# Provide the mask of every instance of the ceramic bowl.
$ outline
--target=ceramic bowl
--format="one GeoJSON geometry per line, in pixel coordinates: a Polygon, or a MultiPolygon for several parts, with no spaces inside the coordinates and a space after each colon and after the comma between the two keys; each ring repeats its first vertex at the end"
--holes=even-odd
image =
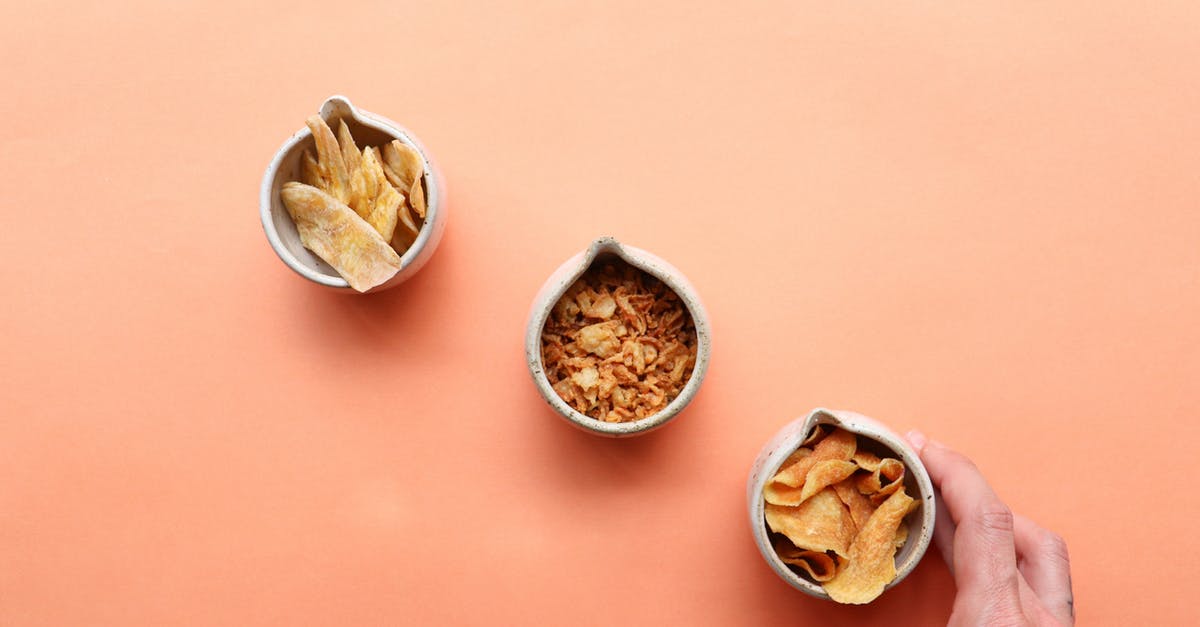
{"type": "MultiPolygon", "coordinates": [[[[358,146],[379,145],[397,139],[414,148],[423,159],[425,172],[423,180],[427,205],[427,214],[416,241],[401,255],[401,270],[387,281],[368,291],[375,292],[393,287],[412,277],[431,257],[439,242],[445,227],[445,185],[439,170],[422,144],[408,131],[401,126],[381,116],[357,108],[345,97],[335,95],[326,100],[320,109],[320,116],[336,130],[336,120],[345,119],[358,146]]],[[[288,138],[276,153],[265,173],[260,189],[260,214],[266,236],[275,252],[284,263],[302,277],[333,290],[357,294],[337,271],[302,245],[295,225],[280,199],[280,188],[286,182],[300,179],[300,158],[306,147],[315,150],[311,132],[305,127],[288,138]]]]}
{"type": "Polygon", "coordinates": [[[747,487],[747,503],[753,538],[763,558],[779,577],[794,587],[815,597],[829,599],[823,588],[793,571],[780,560],[772,546],[764,516],[763,488],[789,455],[796,450],[817,425],[829,425],[847,430],[873,442],[879,453],[890,452],[906,466],[905,489],[920,505],[905,518],[910,528],[909,538],[896,554],[895,560],[897,576],[884,590],[898,585],[915,567],[930,545],[935,522],[935,503],[934,490],[928,474],[915,451],[899,436],[876,420],[851,412],[816,409],[805,417],[791,422],[770,439],[762,449],[752,468],[747,487]]]}
{"type": "Polygon", "coordinates": [[[663,426],[673,419],[692,401],[706,375],[711,353],[711,335],[708,317],[693,287],[679,270],[658,257],[640,249],[622,244],[612,237],[603,237],[596,240],[585,250],[567,260],[548,279],[535,298],[527,322],[525,344],[526,361],[535,385],[547,403],[567,422],[590,433],[611,437],[625,437],[643,434],[663,426]],[[697,334],[697,354],[693,372],[678,396],[659,412],[637,421],[622,423],[610,423],[592,418],[574,409],[558,396],[544,372],[541,353],[541,333],[550,312],[559,299],[592,264],[616,257],[658,279],[675,292],[690,312],[697,334]]]}

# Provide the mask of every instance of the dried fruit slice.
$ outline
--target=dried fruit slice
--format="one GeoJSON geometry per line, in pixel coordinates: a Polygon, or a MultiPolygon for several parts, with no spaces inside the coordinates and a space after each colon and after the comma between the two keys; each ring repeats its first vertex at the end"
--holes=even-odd
{"type": "Polygon", "coordinates": [[[873,514],[854,539],[849,549],[848,566],[823,586],[833,600],[841,603],[858,604],[868,603],[878,597],[889,582],[893,581],[897,574],[894,561],[897,531],[904,518],[916,505],[915,501],[901,490],[891,495],[873,514]]]}
{"type": "Polygon", "coordinates": [[[318,163],[309,149],[305,149],[301,158],[301,179],[304,183],[318,188],[323,190],[328,187],[328,181],[324,178],[324,174],[318,163]]]}
{"type": "Polygon", "coordinates": [[[397,208],[403,203],[404,197],[387,183],[380,164],[377,151],[369,146],[362,154],[361,165],[355,177],[359,183],[355,186],[356,196],[362,205],[352,208],[362,217],[387,241],[392,240],[397,224],[397,208]],[[358,197],[359,189],[363,195],[358,197]]]}
{"type": "Polygon", "coordinates": [[[284,183],[280,197],[298,229],[302,244],[328,263],[344,277],[353,289],[363,292],[385,282],[401,269],[400,257],[374,229],[351,209],[332,196],[312,186],[296,182],[284,183]]]}
{"type": "Polygon", "coordinates": [[[338,137],[338,142],[348,174],[352,177],[361,165],[362,155],[357,146],[350,131],[348,126],[344,120],[339,120],[338,137]]]}
{"type": "Polygon", "coordinates": [[[326,191],[340,202],[348,203],[350,199],[350,177],[341,151],[337,141],[327,123],[319,116],[312,116],[306,120],[306,124],[312,133],[317,150],[317,158],[323,177],[328,183],[329,187],[326,191]]]}
{"type": "Polygon", "coordinates": [[[386,166],[385,171],[390,182],[400,191],[406,193],[411,189],[414,183],[422,177],[424,170],[423,162],[416,150],[397,139],[385,144],[382,149],[383,157],[383,162],[386,166]]]}

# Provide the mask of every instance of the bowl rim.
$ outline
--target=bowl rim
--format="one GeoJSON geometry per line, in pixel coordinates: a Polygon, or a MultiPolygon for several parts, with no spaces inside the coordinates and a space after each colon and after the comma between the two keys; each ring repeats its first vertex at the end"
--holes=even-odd
{"type": "MultiPolygon", "coordinates": [[[[445,184],[435,163],[423,144],[404,127],[383,116],[358,108],[346,96],[334,95],[325,100],[318,113],[327,121],[348,116],[356,123],[397,139],[416,150],[422,159],[424,167],[423,180],[427,205],[426,216],[415,240],[400,258],[400,273],[414,264],[415,260],[431,245],[436,245],[444,213],[443,202],[445,184]]],[[[311,139],[313,133],[305,126],[287,138],[276,152],[265,171],[259,188],[260,220],[266,236],[276,255],[293,271],[312,282],[344,292],[358,294],[343,277],[319,272],[296,256],[282,240],[274,223],[273,199],[275,186],[283,161],[300,146],[311,139]]],[[[392,287],[399,282],[390,280],[361,293],[370,293],[392,287]]]]}
{"type": "Polygon", "coordinates": [[[614,237],[602,236],[593,241],[586,250],[571,257],[553,272],[534,301],[526,329],[526,362],[532,378],[542,397],[558,415],[574,426],[590,433],[617,438],[640,435],[662,427],[674,419],[692,402],[706,375],[711,357],[711,329],[707,313],[694,288],[679,270],[664,260],[642,249],[623,244],[614,237]],[[613,254],[632,266],[660,280],[679,296],[692,318],[697,337],[696,362],[688,381],[678,395],[660,411],[639,420],[620,423],[610,423],[595,419],[576,410],[560,398],[549,383],[541,357],[541,332],[552,308],[570,285],[586,272],[597,258],[604,254],[613,254]]]}

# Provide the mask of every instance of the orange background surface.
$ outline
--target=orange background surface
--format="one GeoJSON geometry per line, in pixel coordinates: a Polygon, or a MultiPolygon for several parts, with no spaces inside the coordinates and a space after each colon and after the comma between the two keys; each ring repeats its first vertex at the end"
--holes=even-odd
{"type": "Polygon", "coordinates": [[[817,406],[854,409],[903,430],[914,426],[974,457],[1009,504],[1068,539],[1082,624],[1183,624],[1195,613],[1180,597],[1199,584],[1195,524],[1200,358],[1200,14],[1193,4],[829,3],[361,3],[288,3],[10,3],[0,24],[3,220],[0,248],[7,284],[0,321],[0,625],[425,624],[932,624],[948,617],[954,584],[934,551],[908,580],[865,609],[808,599],[776,578],[756,553],[745,521],[744,483],[758,448],[785,422],[817,406]],[[686,272],[709,309],[715,334],[712,368],[695,402],[669,428],[635,440],[609,441],[572,430],[542,403],[523,364],[521,342],[529,300],[555,267],[603,233],[656,253],[686,272]],[[334,92],[410,127],[440,162],[451,194],[447,235],[429,266],[401,288],[366,298],[326,293],[292,273],[269,249],[258,219],[257,186],[274,150],[334,92]]]}

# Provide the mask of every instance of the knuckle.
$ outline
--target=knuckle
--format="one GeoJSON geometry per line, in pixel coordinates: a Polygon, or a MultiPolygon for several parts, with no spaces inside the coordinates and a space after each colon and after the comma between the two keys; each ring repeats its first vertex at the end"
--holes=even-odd
{"type": "Polygon", "coordinates": [[[1039,547],[1041,551],[1045,556],[1062,564],[1069,564],[1069,557],[1068,548],[1065,539],[1060,535],[1051,531],[1044,531],[1039,540],[1039,547]]]}
{"type": "Polygon", "coordinates": [[[975,517],[975,522],[981,531],[989,533],[997,533],[1012,534],[1014,529],[1014,517],[1010,508],[999,500],[991,499],[980,505],[975,517]]]}

